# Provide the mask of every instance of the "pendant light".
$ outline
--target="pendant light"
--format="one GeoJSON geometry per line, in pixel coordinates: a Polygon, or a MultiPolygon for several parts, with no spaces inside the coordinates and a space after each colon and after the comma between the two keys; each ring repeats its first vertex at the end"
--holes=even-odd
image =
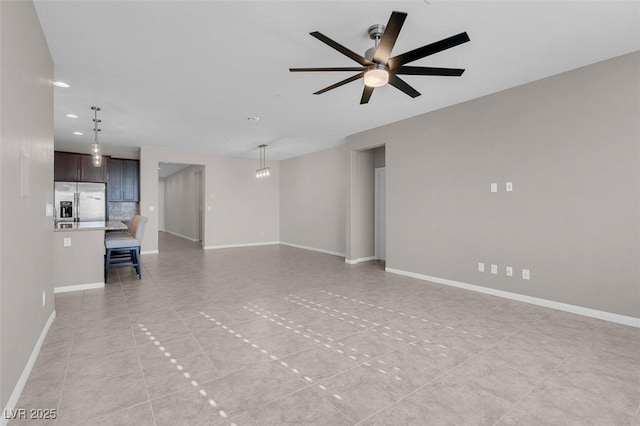
{"type": "Polygon", "coordinates": [[[265,152],[267,145],[263,144],[261,144],[260,146],[259,144],[260,154],[260,166],[256,171],[256,178],[260,178],[269,176],[270,174],[270,168],[266,166],[266,152],[265,152]]]}
{"type": "Polygon", "coordinates": [[[93,167],[101,167],[102,163],[102,156],[101,149],[100,145],[98,141],[98,132],[102,130],[98,128],[98,123],[102,122],[97,117],[97,112],[101,110],[98,106],[92,106],[91,108],[94,112],[94,142],[91,146],[91,153],[93,161],[93,167]]]}

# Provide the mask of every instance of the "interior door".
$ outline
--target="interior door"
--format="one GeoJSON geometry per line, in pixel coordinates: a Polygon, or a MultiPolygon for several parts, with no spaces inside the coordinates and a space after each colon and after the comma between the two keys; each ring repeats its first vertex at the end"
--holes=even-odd
{"type": "Polygon", "coordinates": [[[158,227],[159,231],[165,231],[165,181],[159,181],[158,184],[158,227]]]}
{"type": "Polygon", "coordinates": [[[203,198],[202,194],[203,186],[203,175],[202,171],[200,171],[195,173],[196,187],[196,192],[195,196],[196,202],[196,226],[197,230],[196,235],[197,239],[202,242],[203,240],[203,198]]]}

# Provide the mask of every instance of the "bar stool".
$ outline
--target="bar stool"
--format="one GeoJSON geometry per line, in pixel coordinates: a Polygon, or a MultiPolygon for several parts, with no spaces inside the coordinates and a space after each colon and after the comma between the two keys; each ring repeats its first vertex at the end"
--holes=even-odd
{"type": "Polygon", "coordinates": [[[105,281],[107,280],[109,269],[113,267],[125,267],[130,266],[134,267],[139,278],[141,279],[140,256],[140,249],[148,217],[137,215],[132,218],[128,232],[108,234],[105,237],[105,262],[104,273],[105,281]]]}

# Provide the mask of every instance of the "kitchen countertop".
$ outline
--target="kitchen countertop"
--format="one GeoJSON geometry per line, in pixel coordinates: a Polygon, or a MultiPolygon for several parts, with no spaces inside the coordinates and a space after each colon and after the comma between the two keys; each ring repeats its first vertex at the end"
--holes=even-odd
{"type": "Polygon", "coordinates": [[[123,222],[116,220],[110,221],[104,221],[82,222],[59,222],[54,225],[54,231],[58,232],[61,231],[81,231],[102,230],[100,231],[109,230],[126,230],[129,228],[123,222]]]}

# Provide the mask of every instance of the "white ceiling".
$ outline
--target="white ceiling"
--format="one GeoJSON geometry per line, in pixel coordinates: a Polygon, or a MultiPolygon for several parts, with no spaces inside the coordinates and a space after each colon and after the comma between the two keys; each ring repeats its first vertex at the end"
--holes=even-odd
{"type": "Polygon", "coordinates": [[[102,123],[101,144],[112,149],[125,149],[149,145],[174,149],[258,158],[258,145],[266,142],[268,159],[283,159],[335,146],[347,135],[434,110],[640,49],[640,2],[584,1],[404,1],[64,1],[36,0],[35,4],[55,65],[55,79],[70,83],[70,89],[55,88],[55,148],[87,147],[93,138],[90,105],[100,106],[102,123]],[[369,105],[358,105],[362,90],[362,79],[316,97],[312,92],[348,77],[351,73],[289,73],[288,67],[333,66],[354,66],[358,65],[307,34],[315,29],[360,54],[373,45],[366,32],[370,24],[386,23],[393,9],[409,13],[391,56],[466,31],[472,41],[413,63],[412,65],[467,68],[462,78],[421,76],[402,77],[423,94],[414,100],[389,85],[375,90],[369,105]],[[64,117],[67,112],[81,116],[76,120],[64,117]],[[246,120],[250,116],[261,117],[256,123],[246,120]],[[84,136],[73,136],[72,131],[84,131],[84,136]]]}

